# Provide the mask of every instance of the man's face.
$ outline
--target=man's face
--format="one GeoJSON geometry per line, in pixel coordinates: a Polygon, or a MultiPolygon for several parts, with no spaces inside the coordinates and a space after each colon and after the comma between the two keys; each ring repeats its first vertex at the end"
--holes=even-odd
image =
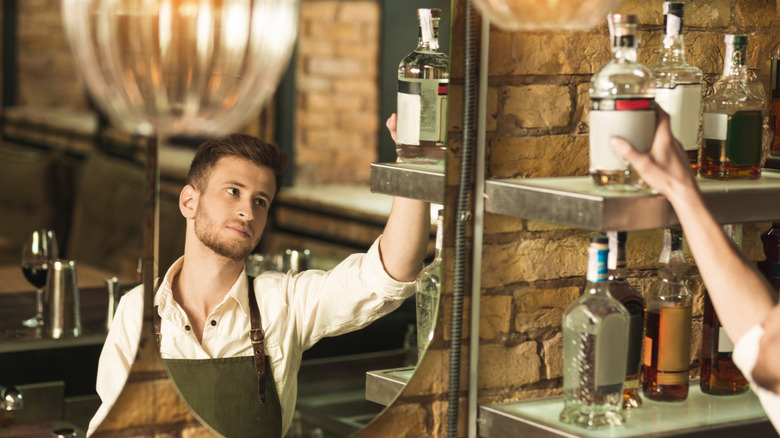
{"type": "Polygon", "coordinates": [[[238,261],[243,260],[259,242],[266,224],[268,211],[274,196],[276,185],[273,171],[266,167],[257,166],[249,160],[233,157],[222,157],[209,172],[205,188],[201,188],[194,220],[194,230],[197,237],[205,246],[219,255],[238,261]]]}

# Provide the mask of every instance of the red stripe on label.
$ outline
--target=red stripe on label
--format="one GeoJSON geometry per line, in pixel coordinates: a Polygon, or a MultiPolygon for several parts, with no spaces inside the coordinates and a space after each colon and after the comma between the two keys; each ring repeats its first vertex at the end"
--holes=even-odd
{"type": "Polygon", "coordinates": [[[651,101],[647,99],[634,99],[630,100],[616,100],[616,110],[637,110],[650,109],[651,105],[651,101]]]}
{"type": "Polygon", "coordinates": [[[448,85],[446,84],[439,84],[438,89],[438,94],[441,95],[447,95],[448,93],[448,89],[447,91],[448,85]]]}

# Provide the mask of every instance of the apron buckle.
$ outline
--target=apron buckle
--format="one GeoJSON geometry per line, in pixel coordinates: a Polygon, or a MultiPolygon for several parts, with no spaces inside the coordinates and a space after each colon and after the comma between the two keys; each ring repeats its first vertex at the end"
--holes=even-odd
{"type": "Polygon", "coordinates": [[[264,330],[260,328],[256,329],[251,329],[250,332],[250,338],[253,344],[260,343],[264,342],[264,330]]]}

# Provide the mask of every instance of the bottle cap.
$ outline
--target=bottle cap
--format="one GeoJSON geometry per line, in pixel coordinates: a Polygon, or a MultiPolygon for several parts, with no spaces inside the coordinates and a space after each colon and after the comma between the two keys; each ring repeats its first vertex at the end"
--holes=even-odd
{"type": "Polygon", "coordinates": [[[417,15],[419,19],[420,17],[420,11],[430,11],[431,15],[432,18],[436,19],[440,19],[441,17],[441,9],[433,8],[421,8],[417,9],[417,15]]]}
{"type": "Polygon", "coordinates": [[[684,3],[680,2],[674,2],[668,1],[663,4],[663,12],[665,15],[670,14],[677,16],[681,18],[683,17],[684,9],[684,3]]]}
{"type": "Polygon", "coordinates": [[[638,24],[638,19],[637,15],[633,14],[610,14],[610,18],[613,24],[635,25],[638,24]]]}
{"type": "Polygon", "coordinates": [[[590,242],[591,244],[604,245],[604,246],[608,245],[608,237],[600,234],[594,234],[590,236],[590,242]]]}
{"type": "Polygon", "coordinates": [[[746,49],[748,42],[748,37],[745,35],[739,35],[727,34],[724,38],[726,45],[733,45],[735,50],[746,49]]]}

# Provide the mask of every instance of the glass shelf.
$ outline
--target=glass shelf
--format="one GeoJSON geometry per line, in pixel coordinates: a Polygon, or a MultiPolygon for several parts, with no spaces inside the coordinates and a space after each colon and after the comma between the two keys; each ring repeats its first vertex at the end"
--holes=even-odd
{"type": "Polygon", "coordinates": [[[730,438],[735,436],[752,437],[762,437],[777,436],[752,390],[737,396],[712,396],[701,393],[698,383],[695,379],[691,383],[688,398],[682,402],[655,402],[644,398],[642,407],[629,412],[626,423],[620,427],[610,427],[588,430],[559,422],[558,416],[563,407],[563,397],[558,397],[479,406],[479,436],[487,438],[518,437],[552,437],[614,438],[643,437],[730,438]]]}
{"type": "MultiPolygon", "coordinates": [[[[590,177],[556,177],[549,178],[508,179],[486,181],[486,211],[490,213],[519,217],[598,231],[616,230],[625,231],[666,228],[680,224],[670,204],[659,194],[627,194],[609,193],[594,186],[590,177]]],[[[718,181],[698,178],[698,184],[706,204],[719,223],[743,223],[780,220],[780,202],[769,202],[780,198],[780,171],[764,169],[759,180],[718,181]]]]}
{"type": "Polygon", "coordinates": [[[366,374],[366,399],[370,401],[384,405],[389,405],[405,386],[411,378],[415,371],[415,367],[402,367],[404,368],[387,369],[383,370],[369,371],[366,374]]]}
{"type": "Polygon", "coordinates": [[[439,204],[444,204],[444,192],[445,182],[444,171],[441,166],[428,166],[397,163],[372,163],[370,177],[370,188],[372,192],[421,200],[439,204]]]}

